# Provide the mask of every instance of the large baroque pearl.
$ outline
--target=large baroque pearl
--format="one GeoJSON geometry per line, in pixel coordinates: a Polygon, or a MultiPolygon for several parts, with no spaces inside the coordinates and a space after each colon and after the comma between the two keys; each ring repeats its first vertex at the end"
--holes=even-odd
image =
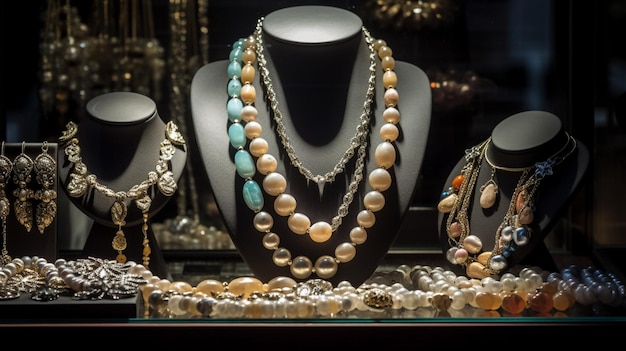
{"type": "Polygon", "coordinates": [[[482,249],[483,245],[481,240],[478,236],[474,235],[468,235],[463,241],[463,248],[467,250],[470,254],[475,254],[479,253],[482,249]]]}
{"type": "Polygon", "coordinates": [[[480,204],[482,208],[487,209],[491,208],[495,203],[497,198],[497,187],[492,183],[488,183],[482,190],[481,188],[480,204]]]}

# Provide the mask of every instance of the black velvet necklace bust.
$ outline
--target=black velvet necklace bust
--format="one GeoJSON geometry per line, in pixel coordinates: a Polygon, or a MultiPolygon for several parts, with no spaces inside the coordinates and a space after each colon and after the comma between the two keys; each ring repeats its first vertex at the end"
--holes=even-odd
{"type": "MultiPolygon", "coordinates": [[[[361,32],[362,21],[350,11],[324,6],[299,6],[273,12],[264,18],[265,56],[290,139],[300,158],[314,174],[323,174],[332,168],[345,151],[358,123],[357,117],[361,114],[368,77],[369,51],[361,32]]],[[[290,276],[289,268],[275,266],[272,260],[272,252],[263,247],[261,234],[252,225],[253,214],[243,202],[227,134],[228,120],[226,109],[227,60],[207,64],[197,72],[192,82],[191,99],[193,126],[199,141],[199,148],[217,204],[234,243],[243,259],[258,278],[266,281],[278,276],[290,276]]],[[[399,156],[393,168],[393,187],[385,192],[386,204],[374,227],[369,229],[367,242],[357,247],[356,257],[348,263],[340,264],[337,274],[328,280],[335,283],[344,280],[359,284],[373,273],[387,253],[393,242],[412,199],[422,161],[430,123],[431,99],[428,79],[418,67],[402,62],[396,62],[400,100],[399,109],[404,118],[400,123],[401,135],[396,144],[399,156]]],[[[257,76],[254,86],[257,92],[256,107],[259,112],[257,121],[264,127],[264,136],[278,161],[278,171],[288,179],[289,190],[298,200],[298,209],[310,216],[313,222],[318,219],[327,220],[335,215],[349,179],[350,170],[339,175],[335,182],[325,185],[322,192],[298,173],[281,150],[281,142],[272,133],[272,119],[257,76]]],[[[355,226],[355,217],[365,190],[360,188],[343,223],[329,241],[322,244],[312,244],[291,234],[281,235],[281,241],[294,255],[305,255],[313,258],[333,253],[335,247],[348,236],[347,230],[355,226]]],[[[379,118],[383,110],[381,79],[377,76],[375,105],[372,115],[372,130],[383,123],[379,118]]],[[[369,147],[365,175],[375,167],[373,148],[369,147]]],[[[285,223],[275,223],[273,232],[290,233],[285,223]]],[[[273,199],[266,195],[265,204],[273,204],[273,199]]],[[[379,136],[369,136],[370,144],[375,140],[379,136]]]]}
{"type": "MultiPolygon", "coordinates": [[[[79,140],[80,154],[89,172],[97,177],[98,182],[115,191],[127,191],[147,179],[149,172],[154,172],[160,155],[161,142],[165,139],[166,124],[159,115],[153,100],[140,94],[129,92],[113,92],[98,96],[89,101],[86,106],[86,114],[78,124],[77,136],[79,140]]],[[[109,259],[114,259],[117,253],[112,248],[111,243],[117,228],[111,217],[114,199],[94,189],[87,189],[86,193],[79,197],[67,196],[73,204],[94,221],[83,248],[83,255],[109,259]]],[[[126,237],[127,247],[124,252],[128,259],[142,264],[143,215],[136,205],[127,200],[128,211],[123,228],[126,237]]],[[[156,275],[164,277],[168,275],[167,268],[153,233],[148,226],[147,235],[151,249],[149,269],[156,275]]],[[[186,160],[186,146],[176,146],[176,151],[170,161],[170,169],[177,181],[182,174],[186,160]]],[[[74,165],[69,161],[63,152],[59,152],[58,157],[60,186],[66,191],[74,165]]],[[[156,191],[150,191],[151,202],[148,214],[150,218],[163,208],[171,198],[156,191]]]]}
{"type": "MultiPolygon", "coordinates": [[[[511,256],[507,258],[508,266],[503,272],[515,270],[523,266],[534,265],[548,271],[559,270],[543,240],[560,220],[580,189],[588,167],[589,157],[586,147],[571,136],[564,130],[561,120],[553,114],[545,111],[525,111],[508,117],[500,122],[493,130],[483,158],[473,195],[473,199],[467,209],[471,234],[478,236],[482,242],[484,251],[490,251],[495,245],[496,232],[509,208],[509,204],[523,169],[532,168],[536,163],[545,161],[554,155],[568,155],[563,161],[553,167],[553,174],[547,175],[542,179],[533,201],[535,207],[531,238],[527,245],[517,247],[511,256]],[[479,186],[489,181],[495,167],[499,198],[494,207],[487,209],[481,208],[479,186]]],[[[448,215],[440,212],[439,217],[440,226],[439,233],[442,248],[445,254],[451,247],[446,226],[448,215]]],[[[465,156],[457,164],[444,185],[444,193],[466,163],[465,156]]],[[[462,266],[450,264],[450,269],[463,274],[462,266]]]]}

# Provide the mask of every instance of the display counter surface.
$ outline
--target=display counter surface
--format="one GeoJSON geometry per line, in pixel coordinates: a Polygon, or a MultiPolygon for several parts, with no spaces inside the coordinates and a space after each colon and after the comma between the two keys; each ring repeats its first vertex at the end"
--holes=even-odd
{"type": "MultiPolygon", "coordinates": [[[[418,286],[401,287],[402,267],[412,267],[408,272],[416,270],[416,266],[397,266],[398,262],[409,262],[399,255],[388,259],[378,272],[363,285],[356,288],[344,286],[344,292],[335,288],[317,297],[282,296],[282,302],[269,295],[237,300],[232,296],[224,296],[199,303],[205,296],[198,293],[196,285],[195,294],[176,292],[172,289],[144,291],[135,297],[122,299],[76,300],[64,295],[53,301],[34,301],[25,293],[17,299],[0,302],[0,327],[2,331],[24,329],[42,335],[73,331],[84,337],[101,337],[105,335],[153,338],[162,335],[165,343],[176,341],[176,345],[196,342],[199,335],[205,340],[229,340],[233,342],[252,342],[258,346],[270,346],[285,342],[296,343],[306,340],[307,346],[326,345],[332,340],[333,345],[367,345],[373,342],[391,342],[395,345],[437,346],[452,335],[457,340],[468,340],[483,336],[491,342],[509,343],[524,336],[553,335],[553,339],[543,341],[541,345],[563,346],[578,339],[574,335],[591,335],[595,338],[615,338],[614,327],[626,326],[626,305],[595,300],[587,304],[577,302],[566,308],[551,307],[546,311],[531,306],[532,298],[526,301],[522,310],[517,313],[506,312],[510,307],[485,308],[467,302],[463,307],[451,308],[445,303],[453,303],[453,298],[437,301],[436,296],[452,296],[431,291],[425,297],[425,305],[412,306],[406,302],[406,296],[397,301],[402,294],[417,294],[421,290],[418,286]],[[375,289],[382,289],[376,297],[383,300],[367,300],[367,293],[375,289]],[[395,304],[384,305],[384,296],[390,297],[395,304]],[[299,311],[300,315],[294,318],[293,311],[299,311]],[[294,307],[300,301],[299,308],[294,307]]],[[[586,264],[586,260],[568,258],[556,256],[559,262],[586,264]]],[[[624,286],[617,290],[623,300],[624,286]]],[[[421,256],[420,263],[429,261],[421,256]]]]}

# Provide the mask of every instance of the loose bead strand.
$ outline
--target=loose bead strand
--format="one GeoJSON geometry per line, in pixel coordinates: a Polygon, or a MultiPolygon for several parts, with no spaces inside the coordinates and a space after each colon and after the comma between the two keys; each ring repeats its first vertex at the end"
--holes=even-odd
{"type": "Polygon", "coordinates": [[[143,297],[147,301],[145,315],[154,318],[348,318],[356,317],[371,318],[386,316],[393,318],[409,318],[443,316],[458,317],[498,317],[502,315],[521,316],[531,316],[564,315],[568,311],[591,314],[609,311],[617,312],[626,308],[626,296],[624,286],[615,276],[598,269],[573,266],[564,269],[559,273],[548,273],[536,268],[524,268],[516,275],[507,272],[499,279],[489,277],[478,279],[458,275],[441,267],[419,266],[411,267],[404,265],[391,272],[378,272],[359,287],[355,287],[347,281],[340,282],[333,288],[329,282],[319,279],[312,279],[299,283],[287,277],[278,277],[266,284],[252,277],[238,278],[230,282],[207,280],[200,282],[196,288],[185,283],[183,290],[179,285],[158,279],[141,287],[143,297]],[[576,307],[594,305],[594,311],[577,311],[576,307]]]}

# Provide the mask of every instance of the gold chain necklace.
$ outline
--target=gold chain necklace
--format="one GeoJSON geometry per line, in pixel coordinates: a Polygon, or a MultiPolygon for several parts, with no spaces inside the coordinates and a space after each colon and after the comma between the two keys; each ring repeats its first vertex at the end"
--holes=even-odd
{"type": "MultiPolygon", "coordinates": [[[[530,225],[534,220],[535,207],[534,202],[534,196],[543,178],[553,174],[553,167],[564,161],[576,148],[576,140],[568,135],[567,142],[561,149],[544,161],[535,163],[532,167],[511,168],[495,165],[488,157],[486,151],[491,141],[491,138],[467,150],[465,157],[466,162],[459,175],[454,178],[449,189],[442,194],[442,199],[438,205],[438,210],[443,213],[447,213],[446,228],[450,248],[446,253],[447,260],[453,264],[465,266],[467,275],[473,278],[482,278],[498,274],[508,267],[508,259],[518,247],[527,245],[530,240],[532,232],[530,225]],[[483,159],[492,167],[492,173],[486,185],[493,186],[494,170],[498,169],[511,172],[522,172],[512,195],[506,214],[495,232],[495,241],[493,250],[482,252],[483,246],[481,239],[476,235],[471,234],[468,211],[471,206],[475,186],[480,172],[483,159]]],[[[482,208],[486,208],[486,204],[494,204],[483,199],[484,193],[480,198],[482,208]]],[[[482,185],[481,191],[485,190],[488,186],[482,185]]]]}
{"type": "MultiPolygon", "coordinates": [[[[259,55],[260,70],[265,69],[262,48],[262,31],[263,17],[258,22],[254,35],[236,42],[230,56],[228,93],[230,98],[226,107],[231,124],[228,129],[230,143],[237,150],[235,154],[235,165],[238,173],[245,181],[243,191],[244,200],[247,206],[256,213],[253,220],[254,227],[259,231],[264,233],[263,246],[274,251],[272,258],[275,265],[282,267],[289,266],[291,274],[296,278],[303,279],[314,273],[319,277],[324,279],[332,277],[337,273],[339,263],[347,263],[356,256],[356,245],[363,244],[367,238],[366,230],[375,224],[375,213],[385,206],[385,198],[381,192],[389,189],[392,180],[388,170],[395,163],[396,151],[393,143],[399,135],[398,125],[400,114],[396,107],[399,97],[395,88],[397,84],[397,77],[393,69],[396,63],[391,56],[392,52],[383,40],[374,40],[366,29],[362,30],[369,48],[374,69],[370,69],[370,83],[375,80],[376,53],[378,53],[384,73],[383,82],[385,89],[384,99],[386,108],[383,114],[384,124],[379,131],[383,140],[377,147],[375,153],[375,161],[378,167],[371,172],[368,179],[373,190],[366,194],[363,201],[365,208],[357,216],[358,225],[350,231],[350,241],[342,243],[336,247],[334,256],[322,255],[313,263],[307,256],[298,256],[294,258],[289,250],[280,246],[280,237],[272,231],[274,220],[270,213],[263,210],[264,200],[261,188],[253,178],[257,170],[264,175],[263,190],[268,194],[275,197],[274,209],[280,216],[288,216],[288,227],[297,234],[308,234],[314,242],[326,242],[333,233],[333,225],[322,221],[311,225],[307,216],[295,212],[296,202],[293,196],[285,193],[287,186],[284,176],[276,172],[277,162],[274,156],[268,153],[269,149],[267,141],[262,138],[262,126],[256,121],[258,112],[254,106],[256,91],[252,84],[255,76],[254,63],[259,55]]],[[[350,192],[343,197],[346,213],[349,199],[357,190],[360,179],[352,179],[350,192]]],[[[373,91],[368,90],[368,99],[373,99],[373,91]]],[[[359,153],[365,153],[365,147],[360,148],[359,153]]],[[[360,172],[355,172],[354,178],[358,178],[360,172]]],[[[371,113],[367,108],[363,111],[371,113]]],[[[365,137],[361,143],[366,143],[365,137]]]]}
{"type": "Polygon", "coordinates": [[[108,197],[113,198],[114,202],[110,210],[112,222],[119,227],[112,243],[112,248],[118,252],[116,260],[123,264],[127,259],[123,252],[128,247],[123,228],[126,223],[127,207],[125,200],[133,200],[138,209],[142,212],[143,223],[142,227],[143,239],[143,265],[148,269],[150,258],[151,250],[147,236],[149,211],[152,201],[148,190],[156,184],[162,194],[169,197],[175,193],[177,185],[173,172],[169,169],[171,160],[175,154],[176,146],[185,146],[185,141],[176,124],[171,121],[166,124],[165,131],[165,138],[160,144],[160,154],[154,171],[149,171],[147,179],[138,184],[133,186],[127,191],[116,191],[99,182],[96,175],[90,173],[81,156],[81,151],[79,140],[76,136],[78,129],[78,124],[70,121],[59,140],[64,149],[67,160],[73,164],[67,187],[68,194],[72,197],[77,198],[83,196],[90,187],[108,197]]]}

